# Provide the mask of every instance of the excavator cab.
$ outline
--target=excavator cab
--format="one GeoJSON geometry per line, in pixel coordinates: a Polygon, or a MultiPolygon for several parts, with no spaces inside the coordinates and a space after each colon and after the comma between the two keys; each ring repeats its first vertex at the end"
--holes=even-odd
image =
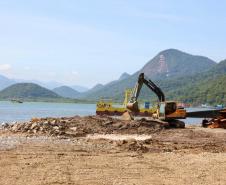
{"type": "Polygon", "coordinates": [[[172,102],[174,101],[170,102],[160,102],[159,109],[159,119],[162,120],[167,120],[168,116],[176,112],[177,110],[177,106],[176,102],[172,102]]]}

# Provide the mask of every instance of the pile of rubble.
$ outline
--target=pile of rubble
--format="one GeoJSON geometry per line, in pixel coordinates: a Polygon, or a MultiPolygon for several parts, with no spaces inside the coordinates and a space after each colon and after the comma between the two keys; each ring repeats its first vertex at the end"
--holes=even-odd
{"type": "Polygon", "coordinates": [[[169,125],[162,123],[154,121],[141,120],[137,121],[124,121],[117,119],[108,117],[92,116],[83,117],[75,116],[76,117],[50,118],[43,118],[39,119],[35,118],[28,122],[5,125],[3,129],[16,133],[23,133],[35,135],[61,136],[76,137],[82,137],[88,134],[92,134],[96,133],[103,134],[151,134],[160,131],[169,125]]]}
{"type": "Polygon", "coordinates": [[[205,120],[203,121],[202,126],[208,128],[222,128],[226,129],[226,109],[223,110],[218,113],[220,113],[218,117],[214,118],[213,119],[209,121],[205,120]]]}

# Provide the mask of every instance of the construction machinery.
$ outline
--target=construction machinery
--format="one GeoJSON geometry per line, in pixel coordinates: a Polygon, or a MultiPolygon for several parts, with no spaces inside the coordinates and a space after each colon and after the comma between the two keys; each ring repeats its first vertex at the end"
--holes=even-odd
{"type": "MultiPolygon", "coordinates": [[[[129,100],[132,94],[132,89],[126,89],[125,92],[125,96],[123,104],[121,105],[118,103],[112,103],[114,102],[110,99],[105,99],[101,98],[99,102],[97,102],[96,107],[96,114],[99,115],[119,116],[123,115],[123,113],[127,111],[126,107],[129,100]]],[[[152,108],[148,107],[150,106],[140,107],[139,113],[136,114],[136,116],[144,116],[149,117],[153,115],[156,111],[156,107],[150,107],[152,108]]],[[[146,101],[145,103],[147,103],[146,101]]]]}
{"type": "Polygon", "coordinates": [[[131,98],[127,105],[128,112],[131,117],[132,120],[133,118],[133,117],[139,110],[138,101],[137,101],[141,91],[141,90],[144,84],[145,85],[152,91],[157,95],[159,101],[158,104],[157,110],[155,115],[152,115],[156,118],[160,120],[167,121],[171,122],[169,121],[180,119],[185,119],[186,117],[186,110],[182,108],[178,108],[177,106],[177,102],[173,101],[167,101],[165,100],[165,96],[163,92],[156,84],[146,77],[145,77],[144,73],[141,73],[139,76],[138,80],[133,90],[131,98]]]}

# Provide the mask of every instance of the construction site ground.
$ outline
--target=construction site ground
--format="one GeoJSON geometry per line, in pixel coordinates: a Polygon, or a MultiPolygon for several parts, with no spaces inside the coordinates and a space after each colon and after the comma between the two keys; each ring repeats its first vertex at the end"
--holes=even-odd
{"type": "Polygon", "coordinates": [[[53,118],[48,118],[41,120],[33,120],[27,123],[10,125],[5,126],[0,129],[0,185],[93,185],[142,185],[195,184],[226,185],[226,129],[215,129],[203,128],[199,126],[188,126],[184,129],[173,129],[152,121],[122,121],[112,118],[91,116],[93,117],[83,117],[63,118],[59,119],[53,118]]]}

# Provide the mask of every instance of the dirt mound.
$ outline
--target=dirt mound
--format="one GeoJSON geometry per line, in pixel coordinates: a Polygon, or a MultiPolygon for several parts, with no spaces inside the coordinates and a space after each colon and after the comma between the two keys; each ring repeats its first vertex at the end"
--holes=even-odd
{"type": "Polygon", "coordinates": [[[21,133],[34,134],[38,135],[39,134],[51,136],[59,136],[74,137],[85,136],[88,134],[92,134],[96,133],[103,134],[150,134],[155,133],[160,131],[168,126],[167,124],[155,121],[140,120],[138,121],[124,121],[117,119],[108,117],[92,116],[82,117],[76,116],[74,117],[52,118],[32,119],[31,121],[22,123],[18,123],[11,125],[5,125],[4,129],[17,133],[21,133]]]}
{"type": "Polygon", "coordinates": [[[120,147],[122,149],[120,150],[127,151],[134,151],[138,152],[145,153],[149,151],[149,148],[146,146],[144,145],[147,144],[148,141],[140,141],[133,139],[129,139],[131,140],[126,140],[118,141],[116,142],[116,146],[120,147]]]}

